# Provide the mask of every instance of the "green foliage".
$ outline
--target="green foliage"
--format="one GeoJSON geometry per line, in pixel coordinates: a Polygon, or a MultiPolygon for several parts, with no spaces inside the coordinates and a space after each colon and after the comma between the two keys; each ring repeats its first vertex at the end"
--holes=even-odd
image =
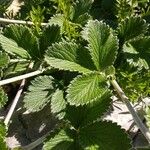
{"type": "Polygon", "coordinates": [[[82,145],[84,149],[90,149],[91,146],[96,146],[95,150],[96,149],[109,150],[115,149],[113,150],[118,150],[122,149],[123,150],[127,150],[131,148],[130,141],[129,137],[128,139],[126,133],[123,132],[123,129],[121,133],[120,127],[113,123],[104,121],[102,122],[96,122],[81,129],[79,136],[79,140],[82,145]],[[123,147],[122,145],[123,143],[123,147]]]}
{"type": "Polygon", "coordinates": [[[66,103],[65,99],[64,98],[64,92],[61,90],[57,89],[55,93],[53,95],[51,99],[51,109],[52,113],[56,114],[56,115],[59,119],[63,119],[65,115],[66,103]]]}
{"type": "Polygon", "coordinates": [[[9,61],[9,56],[5,53],[0,51],[0,68],[6,67],[8,65],[9,61]]]}
{"type": "MultiPolygon", "coordinates": [[[[44,69],[43,75],[37,77],[28,82],[27,90],[24,97],[24,106],[30,113],[41,111],[45,106],[49,106],[52,114],[59,120],[60,126],[57,128],[58,132],[54,132],[45,142],[43,148],[45,150],[121,150],[119,149],[127,150],[132,148],[130,139],[126,133],[115,123],[104,121],[103,114],[108,110],[111,105],[111,98],[113,91],[109,81],[110,78],[116,78],[128,97],[134,102],[139,99],[149,95],[150,77],[149,69],[150,65],[149,56],[150,47],[149,8],[149,1],[131,0],[74,0],[29,0],[24,2],[25,4],[21,9],[20,13],[17,17],[31,20],[34,24],[32,27],[24,25],[9,25],[4,27],[0,35],[0,60],[1,78],[11,77],[17,75],[26,73],[30,62],[34,63],[32,71],[39,69],[44,69]],[[41,26],[41,22],[48,22],[48,26],[41,26]],[[99,18],[96,20],[91,18],[99,18]]],[[[1,87],[0,92],[0,107],[4,106],[7,101],[6,95],[1,87]]],[[[5,149],[4,138],[4,128],[0,127],[0,145],[0,149],[5,149]]],[[[147,123],[149,126],[149,111],[147,111],[147,123]]]]}
{"type": "Polygon", "coordinates": [[[15,41],[18,45],[19,46],[26,50],[30,55],[33,59],[37,59],[41,57],[41,54],[39,49],[38,42],[37,38],[33,35],[32,30],[27,27],[20,25],[11,25],[6,28],[5,27],[4,35],[8,38],[10,38],[15,41]]]}
{"type": "Polygon", "coordinates": [[[117,38],[114,36],[109,26],[108,26],[104,23],[96,20],[94,21],[89,21],[85,28],[84,29],[82,33],[83,34],[83,38],[88,41],[88,48],[90,52],[92,59],[96,67],[96,69],[101,71],[105,69],[109,66],[113,64],[115,60],[117,54],[118,44],[117,38]]]}
{"type": "Polygon", "coordinates": [[[61,43],[56,43],[49,47],[45,57],[46,62],[52,67],[57,68],[61,70],[77,71],[82,73],[86,73],[91,71],[90,70],[80,65],[80,59],[77,59],[81,57],[79,56],[78,55],[78,49],[79,49],[77,44],[70,42],[59,42],[61,43]]]}
{"type": "Polygon", "coordinates": [[[72,105],[77,105],[75,106],[82,105],[98,100],[96,99],[99,99],[108,92],[106,84],[106,81],[103,75],[98,74],[94,73],[90,74],[89,74],[82,76],[78,76],[71,82],[67,91],[68,95],[67,96],[67,101],[72,105]]]}
{"type": "Polygon", "coordinates": [[[6,36],[4,36],[0,34],[0,43],[4,51],[11,54],[12,55],[17,55],[17,56],[22,58],[29,59],[30,57],[30,56],[27,51],[17,45],[17,43],[10,39],[5,37],[6,36]]]}
{"type": "Polygon", "coordinates": [[[40,110],[43,109],[46,104],[50,102],[52,95],[55,91],[57,86],[54,80],[51,76],[40,76],[36,78],[30,83],[32,83],[29,87],[28,91],[25,96],[24,99],[24,103],[25,103],[24,105],[26,109],[30,112],[35,112],[40,110]]]}
{"type": "Polygon", "coordinates": [[[3,150],[8,150],[4,139],[6,135],[6,129],[5,125],[1,122],[0,123],[0,149],[3,150]]]}
{"type": "Polygon", "coordinates": [[[8,100],[8,98],[6,94],[2,88],[0,86],[0,108],[1,108],[5,105],[8,100]]]}

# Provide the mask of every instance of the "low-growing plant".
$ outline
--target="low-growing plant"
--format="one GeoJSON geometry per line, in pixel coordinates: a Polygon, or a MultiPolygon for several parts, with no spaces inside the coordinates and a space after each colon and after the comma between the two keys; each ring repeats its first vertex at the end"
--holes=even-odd
{"type": "MultiPolygon", "coordinates": [[[[53,0],[53,2],[58,9],[54,15],[50,19],[46,27],[42,27],[41,20],[38,23],[39,15],[36,19],[36,13],[40,10],[45,10],[39,7],[30,12],[34,26],[33,28],[21,25],[11,25],[4,27],[2,34],[0,34],[0,63],[1,79],[0,84],[3,88],[0,88],[0,107],[4,106],[8,99],[3,87],[6,84],[21,80],[21,85],[17,94],[20,95],[25,85],[25,79],[36,76],[27,84],[28,88],[23,99],[24,106],[28,112],[33,113],[39,112],[46,106],[50,106],[52,114],[59,120],[54,131],[49,132],[48,137],[44,142],[43,150],[96,150],[100,149],[105,150],[128,150],[133,148],[132,142],[125,130],[113,122],[104,120],[104,115],[112,104],[112,95],[118,96],[127,106],[135,122],[150,144],[150,130],[144,125],[139,117],[130,103],[129,98],[134,102],[149,95],[149,67],[150,63],[149,58],[150,43],[149,32],[149,21],[145,21],[143,18],[148,16],[148,0],[144,3],[136,1],[118,0],[114,3],[110,0],[109,7],[113,7],[112,12],[113,19],[109,19],[110,14],[102,15],[96,20],[95,10],[91,10],[94,6],[98,5],[98,10],[107,9],[105,1],[79,0],[74,2],[70,0],[65,1],[53,0]],[[122,6],[123,2],[125,6],[122,6]]],[[[3,123],[0,126],[0,143],[3,150],[7,149],[4,139],[6,132],[3,123]]],[[[23,149],[30,149],[34,148],[42,142],[43,138],[22,148],[23,149]]],[[[6,117],[4,121],[5,125],[7,126],[15,107],[11,107],[11,111],[6,117]]],[[[149,122],[149,112],[147,109],[147,122],[149,122]]]]}

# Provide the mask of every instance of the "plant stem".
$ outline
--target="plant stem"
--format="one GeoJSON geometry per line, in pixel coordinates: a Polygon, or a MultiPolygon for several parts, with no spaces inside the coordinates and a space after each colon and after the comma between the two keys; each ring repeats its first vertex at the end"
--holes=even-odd
{"type": "Polygon", "coordinates": [[[118,84],[116,80],[111,80],[111,83],[115,89],[122,100],[126,105],[134,120],[136,124],[143,134],[149,143],[150,143],[150,132],[148,128],[144,125],[142,121],[137,114],[133,107],[129,101],[129,99],[125,94],[121,88],[118,84]]]}
{"type": "Polygon", "coordinates": [[[10,59],[10,63],[25,62],[30,62],[30,60],[22,59],[10,59]]]}
{"type": "Polygon", "coordinates": [[[43,73],[44,70],[39,70],[32,72],[22,75],[14,77],[8,79],[2,80],[0,82],[0,86],[14,82],[28,78],[38,75],[42,73],[43,73]]]}
{"type": "MultiPolygon", "coordinates": [[[[26,82],[25,78],[24,78],[21,83],[16,95],[10,108],[5,118],[4,122],[6,126],[7,126],[15,109],[18,102],[22,93],[23,89],[25,85],[25,80],[26,82]]],[[[27,70],[32,68],[34,64],[31,62],[29,65],[27,70]]]]}
{"type": "MultiPolygon", "coordinates": [[[[16,20],[3,18],[0,18],[0,22],[6,24],[23,24],[30,25],[34,25],[34,23],[30,21],[16,20]]],[[[42,26],[44,26],[48,25],[48,23],[41,23],[42,26]]]]}
{"type": "Polygon", "coordinates": [[[50,132],[47,133],[35,141],[31,143],[28,145],[21,147],[23,150],[31,150],[35,148],[39,145],[45,140],[48,135],[49,137],[50,132]]]}
{"type": "Polygon", "coordinates": [[[25,85],[25,79],[23,79],[21,83],[18,91],[16,95],[10,108],[8,114],[7,114],[5,119],[4,122],[6,126],[7,126],[13,113],[20,98],[22,92],[25,85]]]}

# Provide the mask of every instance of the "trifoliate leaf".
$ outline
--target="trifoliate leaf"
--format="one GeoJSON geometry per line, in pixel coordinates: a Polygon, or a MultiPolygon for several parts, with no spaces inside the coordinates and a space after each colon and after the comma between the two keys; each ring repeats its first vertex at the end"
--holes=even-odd
{"type": "Polygon", "coordinates": [[[108,92],[108,87],[107,89],[106,82],[104,76],[99,74],[93,73],[89,74],[87,74],[82,76],[80,75],[75,78],[71,83],[68,88],[67,93],[67,100],[70,104],[71,105],[77,105],[75,106],[83,105],[89,103],[90,103],[97,100],[101,97],[107,92],[108,92]]]}
{"type": "Polygon", "coordinates": [[[9,61],[9,56],[5,53],[0,51],[0,68],[2,68],[8,65],[9,61]]]}
{"type": "Polygon", "coordinates": [[[26,109],[30,112],[34,112],[39,111],[44,108],[45,105],[49,102],[50,102],[52,94],[55,92],[56,86],[54,79],[50,76],[41,76],[37,77],[32,81],[30,87],[29,85],[28,91],[25,96],[24,99],[24,105],[26,109]]]}
{"type": "Polygon", "coordinates": [[[57,91],[56,89],[56,91],[53,95],[51,99],[51,109],[52,113],[56,114],[56,117],[60,118],[58,119],[63,119],[63,118],[65,115],[66,102],[64,98],[64,94],[63,96],[64,92],[63,91],[58,89],[57,91]]]}
{"type": "Polygon", "coordinates": [[[96,122],[90,125],[87,125],[87,126],[80,129],[79,137],[79,141],[81,145],[82,145],[84,149],[93,146],[97,146],[99,147],[94,150],[130,150],[128,149],[132,148],[130,142],[131,144],[131,141],[128,136],[125,132],[125,131],[120,128],[120,126],[117,126],[117,124],[110,122],[103,121],[101,122],[96,122]]]}
{"type": "Polygon", "coordinates": [[[148,25],[142,18],[138,17],[129,17],[131,18],[127,18],[122,21],[119,25],[118,30],[118,36],[120,40],[120,41],[124,43],[124,42],[135,38],[141,35],[143,35],[147,32],[148,26],[148,25]]]}
{"type": "Polygon", "coordinates": [[[0,86],[0,108],[1,108],[5,105],[8,100],[8,98],[6,94],[2,88],[0,86]]]}
{"type": "Polygon", "coordinates": [[[46,27],[42,33],[42,35],[40,37],[39,41],[40,45],[40,49],[43,50],[40,52],[44,53],[44,52],[48,47],[52,45],[52,43],[57,42],[60,40],[60,27],[57,25],[52,25],[47,27],[46,27]]]}
{"type": "Polygon", "coordinates": [[[4,35],[9,38],[13,39],[18,45],[19,46],[26,50],[30,55],[33,59],[38,60],[36,59],[42,58],[42,56],[41,52],[39,48],[38,41],[36,37],[37,36],[34,36],[29,28],[21,25],[11,25],[7,27],[4,31],[4,35]]]}
{"type": "Polygon", "coordinates": [[[0,43],[4,51],[7,51],[5,52],[9,53],[13,55],[16,55],[23,58],[27,59],[31,58],[30,57],[27,51],[20,47],[18,47],[17,43],[16,43],[12,40],[7,38],[4,36],[0,34],[0,43]]]}
{"type": "Polygon", "coordinates": [[[77,71],[82,73],[86,73],[91,71],[90,70],[80,65],[80,63],[78,61],[78,45],[74,43],[70,42],[59,42],[61,43],[56,43],[54,44],[50,47],[49,48],[45,56],[45,59],[48,64],[52,67],[57,68],[61,70],[77,71]]]}
{"type": "Polygon", "coordinates": [[[6,129],[5,125],[1,122],[0,123],[0,149],[3,150],[8,150],[8,149],[4,140],[6,135],[6,129]]]}
{"type": "Polygon", "coordinates": [[[66,113],[66,118],[71,122],[72,126],[74,126],[77,130],[80,127],[86,126],[88,124],[92,123],[98,119],[102,117],[102,116],[109,108],[111,100],[111,95],[109,91],[107,92],[101,97],[96,101],[93,102],[86,105],[75,107],[77,106],[67,106],[66,113]]]}
{"type": "Polygon", "coordinates": [[[68,135],[67,134],[64,130],[61,130],[59,133],[52,138],[46,142],[44,143],[43,150],[75,150],[72,145],[73,145],[73,141],[74,142],[72,138],[68,135]]]}
{"type": "Polygon", "coordinates": [[[90,52],[92,59],[98,71],[99,70],[103,70],[107,68],[108,66],[113,65],[114,62],[117,54],[118,46],[118,42],[117,37],[115,37],[111,31],[110,27],[105,24],[105,23],[95,20],[93,21],[89,21],[85,28],[84,29],[82,33],[83,38],[88,41],[88,48],[90,52]]]}

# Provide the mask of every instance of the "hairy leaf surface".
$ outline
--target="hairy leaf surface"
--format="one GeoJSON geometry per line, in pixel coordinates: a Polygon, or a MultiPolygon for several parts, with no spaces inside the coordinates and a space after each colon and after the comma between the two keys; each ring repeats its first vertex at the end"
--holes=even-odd
{"type": "Polygon", "coordinates": [[[73,143],[73,139],[68,136],[66,132],[63,130],[62,129],[59,133],[49,140],[44,144],[43,150],[76,150],[72,147],[73,143]]]}
{"type": "Polygon", "coordinates": [[[150,58],[149,60],[150,54],[150,37],[144,36],[145,37],[140,37],[136,39],[126,43],[123,46],[123,51],[125,52],[127,59],[128,62],[135,67],[143,68],[148,69],[149,69],[150,63],[150,58]]]}
{"type": "Polygon", "coordinates": [[[82,33],[83,38],[88,41],[88,48],[89,50],[94,63],[98,71],[99,70],[103,70],[107,68],[108,66],[113,65],[114,62],[117,54],[118,46],[118,42],[117,37],[114,36],[111,31],[110,27],[105,24],[105,23],[95,20],[93,21],[89,21],[85,28],[84,29],[82,33]]]}
{"type": "Polygon", "coordinates": [[[18,56],[26,59],[30,59],[28,58],[30,57],[27,51],[17,45],[17,43],[12,40],[7,38],[4,36],[0,34],[0,43],[4,51],[5,51],[13,55],[17,55],[18,56]]]}
{"type": "Polygon", "coordinates": [[[53,25],[46,27],[42,33],[42,35],[41,35],[39,40],[40,44],[41,53],[43,54],[48,47],[52,45],[52,43],[57,42],[60,40],[60,27],[57,25],[53,25]]]}
{"type": "Polygon", "coordinates": [[[79,105],[83,105],[91,102],[96,101],[101,97],[107,92],[108,92],[108,87],[107,89],[106,82],[104,76],[99,74],[94,73],[90,73],[92,74],[89,74],[81,76],[80,75],[75,78],[71,83],[68,88],[67,93],[68,93],[67,97],[67,101],[71,104],[69,105],[74,105],[78,106],[79,105]]]}
{"type": "Polygon", "coordinates": [[[8,149],[4,140],[6,135],[6,129],[5,125],[1,122],[0,123],[0,149],[3,150],[8,150],[8,149]]]}
{"type": "Polygon", "coordinates": [[[49,102],[50,102],[52,94],[55,92],[56,87],[54,79],[50,76],[41,76],[37,77],[32,81],[30,87],[29,85],[28,91],[25,96],[24,99],[24,105],[26,109],[30,112],[35,112],[40,110],[44,108],[45,105],[49,102]]]}
{"type": "Polygon", "coordinates": [[[45,59],[47,63],[51,66],[55,68],[57,68],[61,70],[78,71],[78,72],[85,73],[90,72],[90,70],[80,65],[80,63],[78,61],[78,45],[74,43],[70,42],[59,42],[61,43],[56,43],[54,44],[50,47],[49,48],[46,54],[45,59]]]}
{"type": "Polygon", "coordinates": [[[5,105],[8,100],[8,98],[6,94],[2,88],[0,86],[0,108],[1,108],[5,105]]]}
{"type": "Polygon", "coordinates": [[[119,39],[122,40],[120,41],[124,43],[124,42],[132,39],[137,37],[141,35],[143,35],[147,32],[148,26],[148,24],[144,21],[146,20],[144,20],[139,17],[129,17],[131,18],[127,18],[120,23],[118,29],[118,33],[119,39]]]}
{"type": "Polygon", "coordinates": [[[109,91],[107,92],[101,97],[96,101],[93,102],[86,105],[75,107],[77,106],[67,106],[66,113],[66,117],[77,130],[80,127],[86,126],[88,124],[92,123],[98,119],[102,117],[103,114],[107,111],[110,106],[111,99],[110,97],[111,95],[109,91]]]}
{"type": "Polygon", "coordinates": [[[18,45],[19,46],[25,49],[30,55],[33,59],[38,59],[42,57],[39,47],[38,43],[38,39],[33,34],[29,28],[21,25],[11,25],[7,27],[4,31],[4,35],[9,38],[13,39],[18,45]]]}
{"type": "Polygon", "coordinates": [[[51,109],[52,113],[56,114],[56,117],[60,118],[58,119],[63,119],[65,115],[66,102],[64,98],[64,94],[63,96],[64,92],[61,90],[57,89],[55,93],[53,95],[51,101],[51,109]]]}
{"type": "Polygon", "coordinates": [[[2,68],[6,66],[7,66],[7,65],[9,62],[9,56],[5,53],[0,51],[0,68],[2,68]]]}
{"type": "Polygon", "coordinates": [[[131,147],[131,141],[128,136],[125,132],[125,131],[120,128],[121,127],[116,125],[118,124],[110,122],[103,121],[101,122],[96,122],[92,124],[80,129],[79,138],[79,140],[83,148],[88,148],[94,145],[96,145],[99,147],[95,150],[101,149],[99,150],[129,150],[131,147]]]}

